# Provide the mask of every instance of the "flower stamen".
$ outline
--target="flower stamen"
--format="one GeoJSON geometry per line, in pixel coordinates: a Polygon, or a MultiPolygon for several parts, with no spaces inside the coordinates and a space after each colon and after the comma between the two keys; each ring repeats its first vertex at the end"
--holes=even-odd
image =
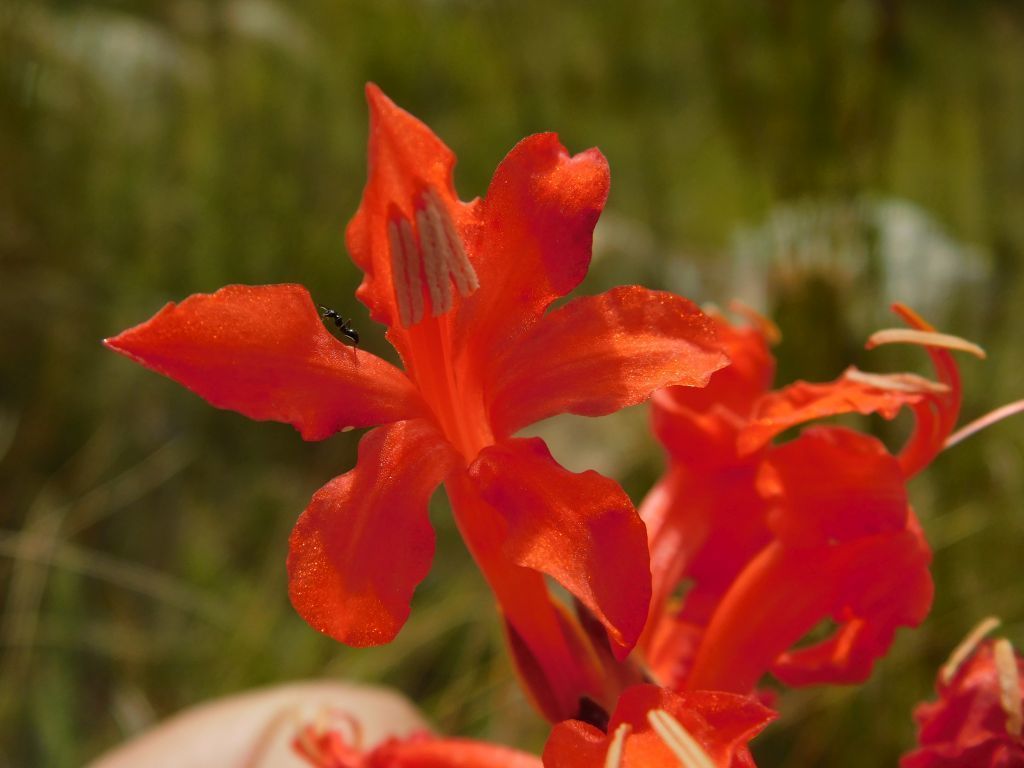
{"type": "Polygon", "coordinates": [[[943,448],[948,449],[976,433],[1004,419],[1024,411],[1024,398],[998,408],[962,427],[946,439],[943,448]]]}
{"type": "Polygon", "coordinates": [[[966,352],[982,359],[986,359],[986,354],[983,348],[958,336],[930,331],[902,328],[894,328],[878,331],[871,335],[866,344],[866,349],[872,349],[878,346],[895,343],[906,343],[966,352]]]}
{"type": "Polygon", "coordinates": [[[866,372],[851,366],[843,373],[846,379],[882,390],[916,393],[943,394],[947,393],[951,390],[948,385],[928,379],[912,373],[886,374],[878,374],[866,372]]]}
{"type": "Polygon", "coordinates": [[[940,679],[945,686],[950,684],[964,662],[973,654],[980,642],[1000,625],[1000,620],[992,615],[978,623],[962,641],[955,648],[946,662],[941,668],[939,673],[940,679]]]}
{"type": "Polygon", "coordinates": [[[653,729],[677,759],[684,768],[715,768],[715,763],[695,739],[673,716],[663,709],[648,711],[647,718],[653,729]]]}
{"type": "Polygon", "coordinates": [[[605,757],[604,768],[621,768],[623,759],[625,740],[632,730],[631,726],[627,723],[622,723],[616,729],[605,757]]]}
{"type": "Polygon", "coordinates": [[[1017,662],[1010,642],[1004,638],[999,638],[993,645],[994,664],[996,669],[1000,692],[1000,704],[1006,716],[1006,729],[1008,734],[1019,739],[1024,729],[1024,713],[1021,700],[1022,694],[1017,662]]]}
{"type": "Polygon", "coordinates": [[[421,193],[415,205],[415,233],[411,221],[399,213],[394,213],[388,223],[388,233],[392,273],[400,324],[405,328],[418,323],[425,318],[424,281],[430,300],[432,317],[437,317],[451,311],[454,301],[454,289],[463,297],[470,296],[479,286],[479,281],[447,209],[437,192],[430,187],[421,193]]]}

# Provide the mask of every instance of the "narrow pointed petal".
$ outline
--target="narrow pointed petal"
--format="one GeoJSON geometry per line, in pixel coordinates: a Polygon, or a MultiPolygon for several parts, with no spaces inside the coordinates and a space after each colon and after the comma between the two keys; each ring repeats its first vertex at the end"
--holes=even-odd
{"type": "Polygon", "coordinates": [[[398,291],[412,290],[421,295],[424,289],[422,263],[410,254],[407,266],[413,269],[413,275],[395,274],[395,265],[402,271],[401,261],[393,252],[393,238],[400,238],[401,227],[408,227],[408,243],[418,250],[421,235],[412,231],[425,195],[435,196],[461,236],[460,221],[469,207],[458,201],[452,181],[455,155],[426,125],[391,101],[376,85],[368,84],[366,90],[370,113],[368,152],[368,177],[360,207],[346,230],[346,242],[352,258],[365,273],[356,295],[370,310],[371,316],[391,329],[389,336],[406,358],[405,326],[411,325],[410,318],[401,316],[398,291]]]}
{"type": "Polygon", "coordinates": [[[297,522],[291,536],[288,563],[291,602],[312,627],[346,644],[362,647],[386,643],[393,639],[407,618],[414,588],[427,575],[434,552],[434,534],[427,517],[429,497],[456,462],[455,453],[427,421],[411,420],[384,426],[367,433],[360,443],[357,467],[322,487],[297,522]]]}
{"type": "Polygon", "coordinates": [[[766,395],[759,400],[750,421],[738,436],[738,447],[741,454],[749,454],[767,445],[773,438],[791,427],[810,421],[846,413],[878,414],[888,419],[893,419],[903,406],[915,406],[927,398],[934,397],[938,386],[932,382],[908,375],[890,376],[866,375],[851,369],[833,382],[822,384],[801,381],[766,395]]]}
{"type": "Polygon", "coordinates": [[[499,165],[477,213],[475,235],[467,241],[481,287],[459,310],[457,339],[478,351],[496,348],[518,335],[541,316],[551,302],[573,290],[585,276],[591,259],[593,230],[608,196],[610,177],[606,159],[594,148],[571,157],[552,132],[528,137],[519,142],[499,165]]]}
{"type": "Polygon", "coordinates": [[[705,386],[713,372],[729,364],[717,341],[714,325],[692,302],[672,294],[631,286],[614,289],[598,296],[577,299],[543,318],[526,336],[507,348],[491,367],[493,396],[490,411],[495,434],[510,434],[543,418],[565,412],[590,416],[604,415],[646,400],[654,390],[671,385],[705,386]]]}
{"type": "Polygon", "coordinates": [[[295,426],[306,440],[321,440],[347,427],[363,427],[413,417],[423,412],[420,400],[407,377],[392,365],[371,354],[344,345],[327,331],[306,289],[300,285],[230,286],[211,294],[196,294],[177,304],[170,303],[148,321],[104,341],[108,347],[188,387],[215,406],[236,411],[252,419],[280,421],[295,426]]]}
{"type": "Polygon", "coordinates": [[[504,551],[514,563],[548,574],[570,591],[604,624],[617,655],[622,659],[636,642],[646,619],[650,597],[651,582],[645,529],[630,500],[616,483],[592,471],[574,475],[555,462],[543,441],[535,438],[510,440],[484,449],[469,470],[483,498],[503,515],[509,527],[504,551]]]}

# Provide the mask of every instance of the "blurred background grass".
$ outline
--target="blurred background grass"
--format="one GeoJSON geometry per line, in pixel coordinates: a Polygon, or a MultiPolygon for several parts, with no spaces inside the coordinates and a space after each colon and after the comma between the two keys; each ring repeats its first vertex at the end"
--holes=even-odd
{"type": "MultiPolygon", "coordinates": [[[[456,182],[464,198],[482,193],[495,164],[515,141],[531,132],[556,129],[573,152],[597,144],[610,159],[614,183],[586,293],[633,281],[724,304],[735,295],[774,316],[783,329],[779,379],[833,377],[850,362],[880,370],[922,366],[920,353],[861,352],[865,337],[890,321],[887,303],[902,298],[945,329],[983,343],[989,362],[964,361],[967,418],[1024,394],[1024,9],[1019,2],[934,0],[542,2],[538,0],[280,0],[91,2],[4,0],[0,7],[0,504],[0,762],[13,766],[74,766],[181,707],[247,687],[300,677],[333,676],[395,684],[415,699],[443,730],[539,748],[546,732],[516,689],[484,587],[459,542],[439,493],[433,512],[440,554],[400,638],[387,648],[350,651],[309,630],[288,605],[283,563],[290,526],[316,488],[354,463],[356,435],[305,445],[292,430],[212,409],[190,393],[100,348],[100,339],[148,317],[166,301],[233,283],[303,282],[318,301],[352,315],[369,348],[384,353],[383,337],[351,295],[360,278],[343,251],[342,227],[356,207],[365,176],[364,82],[371,79],[436,130],[460,156],[456,182]]],[[[868,685],[787,693],[781,721],[756,743],[761,766],[885,766],[914,741],[910,706],[930,693],[935,668],[971,625],[988,612],[1005,617],[1011,638],[1023,643],[1024,441],[1020,424],[1007,422],[943,456],[911,489],[936,553],[937,600],[926,626],[901,636],[868,685]]],[[[607,471],[638,500],[662,467],[639,408],[605,420],[560,419],[539,428],[567,466],[607,471]]],[[[870,425],[894,442],[908,425],[870,425]]]]}

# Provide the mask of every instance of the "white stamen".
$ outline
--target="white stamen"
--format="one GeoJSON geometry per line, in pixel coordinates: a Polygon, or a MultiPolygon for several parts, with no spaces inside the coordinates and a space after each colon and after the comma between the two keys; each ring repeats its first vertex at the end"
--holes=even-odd
{"type": "Polygon", "coordinates": [[[976,433],[1004,419],[1024,411],[1024,400],[1019,400],[996,409],[962,427],[946,439],[943,448],[948,449],[976,433]]]}
{"type": "Polygon", "coordinates": [[[460,294],[464,297],[468,296],[479,288],[479,282],[474,269],[465,252],[462,241],[446,208],[434,188],[429,188],[424,194],[424,201],[426,208],[439,239],[447,244],[446,252],[448,269],[460,294]]]}
{"type": "Polygon", "coordinates": [[[393,219],[388,221],[388,235],[391,260],[392,280],[395,290],[396,302],[398,306],[400,323],[404,328],[412,324],[411,305],[411,298],[409,294],[410,281],[407,272],[407,263],[397,222],[393,219]]]}
{"type": "Polygon", "coordinates": [[[1000,690],[1000,704],[1006,715],[1006,729],[1008,734],[1019,739],[1024,729],[1024,713],[1021,700],[1022,694],[1017,662],[1010,642],[1006,638],[1001,638],[994,643],[993,649],[994,659],[1000,690]]]}
{"type": "Polygon", "coordinates": [[[415,324],[423,319],[424,313],[420,264],[422,260],[421,251],[413,232],[411,224],[408,220],[403,218],[400,223],[402,240],[406,263],[406,275],[408,279],[408,289],[411,300],[411,317],[410,324],[415,324]]]}
{"type": "Polygon", "coordinates": [[[947,334],[914,329],[898,328],[878,331],[870,336],[865,347],[871,349],[881,345],[895,343],[908,343],[966,352],[974,355],[982,359],[986,359],[986,353],[980,346],[959,337],[947,334]]]}
{"type": "Polygon", "coordinates": [[[436,230],[425,208],[419,208],[416,213],[416,222],[423,254],[423,263],[428,282],[432,305],[432,315],[436,317],[450,311],[452,304],[452,287],[447,268],[447,244],[442,233],[436,230]]]}
{"type": "Polygon", "coordinates": [[[1000,619],[990,616],[979,622],[955,648],[946,662],[940,669],[940,680],[946,685],[950,684],[964,662],[976,649],[980,642],[990,633],[1000,625],[1000,619]]]}
{"type": "Polygon", "coordinates": [[[454,303],[454,289],[465,298],[479,288],[479,281],[448,211],[436,190],[427,187],[416,202],[414,222],[399,214],[388,223],[388,233],[396,300],[401,325],[407,327],[421,321],[425,317],[424,279],[431,306],[431,315],[437,317],[450,311],[454,303]]]}
{"type": "Polygon", "coordinates": [[[715,763],[689,732],[671,715],[663,709],[648,711],[647,718],[653,729],[677,759],[684,768],[715,768],[715,763]]]}
{"type": "Polygon", "coordinates": [[[911,373],[891,374],[876,374],[867,372],[851,367],[844,372],[844,377],[850,380],[873,387],[877,389],[905,392],[943,394],[948,393],[951,389],[946,385],[911,373]]]}
{"type": "Polygon", "coordinates": [[[605,757],[604,768],[621,768],[623,757],[625,740],[633,728],[627,723],[621,723],[614,732],[612,740],[605,757]]]}

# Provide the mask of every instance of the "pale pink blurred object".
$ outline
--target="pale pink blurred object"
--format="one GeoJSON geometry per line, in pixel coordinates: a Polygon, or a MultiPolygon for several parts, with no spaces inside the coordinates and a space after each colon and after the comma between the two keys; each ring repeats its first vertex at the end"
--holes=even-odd
{"type": "Polygon", "coordinates": [[[302,728],[320,719],[342,712],[359,724],[363,747],[371,747],[391,737],[403,737],[428,728],[424,719],[408,700],[389,689],[334,682],[299,682],[261,689],[212,701],[183,711],[136,738],[101,756],[86,768],[271,768],[309,768],[292,748],[292,741],[302,728]]]}

